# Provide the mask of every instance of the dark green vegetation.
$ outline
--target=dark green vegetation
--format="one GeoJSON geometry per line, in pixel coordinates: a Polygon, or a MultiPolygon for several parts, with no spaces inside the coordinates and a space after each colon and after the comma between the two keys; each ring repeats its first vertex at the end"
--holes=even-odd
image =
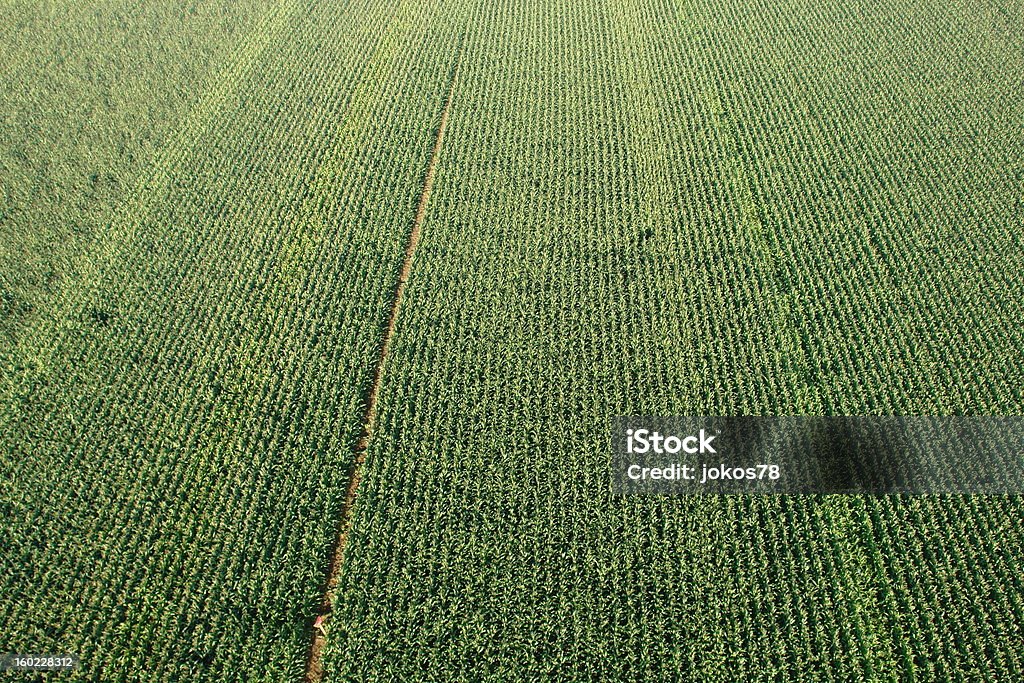
{"type": "Polygon", "coordinates": [[[329,680],[1024,680],[1024,505],[1019,498],[614,498],[610,493],[608,419],[623,414],[1021,414],[1024,232],[1024,10],[1018,0],[869,2],[592,0],[588,2],[164,2],[5,3],[0,9],[0,362],[0,533],[0,650],[77,652],[85,661],[79,680],[300,680],[364,407],[453,65],[460,63],[432,194],[380,387],[377,428],[367,452],[324,659],[329,680]]]}

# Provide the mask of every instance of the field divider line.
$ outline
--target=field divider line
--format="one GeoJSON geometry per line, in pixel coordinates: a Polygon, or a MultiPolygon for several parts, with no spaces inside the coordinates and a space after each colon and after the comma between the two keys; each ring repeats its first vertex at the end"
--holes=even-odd
{"type": "Polygon", "coordinates": [[[350,467],[347,487],[335,543],[332,552],[317,619],[311,626],[311,642],[307,657],[304,680],[308,683],[319,683],[323,680],[322,651],[326,641],[326,634],[320,627],[321,619],[331,612],[339,580],[352,519],[352,515],[368,447],[373,435],[377,417],[377,404],[386,363],[389,355],[406,286],[411,275],[413,259],[420,240],[421,232],[434,182],[436,170],[463,55],[464,40],[461,40],[449,78],[448,88],[414,218],[408,234],[404,257],[392,299],[389,316],[380,341],[378,358],[366,396],[362,430],[353,447],[354,458],[350,467]]]}

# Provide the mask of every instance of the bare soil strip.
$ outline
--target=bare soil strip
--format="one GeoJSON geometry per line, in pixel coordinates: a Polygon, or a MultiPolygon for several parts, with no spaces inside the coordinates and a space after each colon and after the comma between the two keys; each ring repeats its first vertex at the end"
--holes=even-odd
{"type": "MultiPolygon", "coordinates": [[[[446,96],[415,216],[409,233],[402,266],[399,273],[388,320],[382,334],[379,354],[370,385],[366,393],[362,432],[353,447],[354,459],[349,471],[348,485],[342,509],[337,539],[333,549],[318,615],[325,618],[331,611],[339,579],[356,497],[367,448],[373,435],[377,414],[377,402],[385,366],[389,353],[405,288],[411,273],[413,258],[419,242],[421,231],[433,185],[437,165],[462,58],[462,46],[460,45],[451,73],[446,96]]],[[[325,633],[311,621],[311,642],[307,657],[305,683],[321,683],[323,678],[322,651],[326,641],[325,633]]]]}

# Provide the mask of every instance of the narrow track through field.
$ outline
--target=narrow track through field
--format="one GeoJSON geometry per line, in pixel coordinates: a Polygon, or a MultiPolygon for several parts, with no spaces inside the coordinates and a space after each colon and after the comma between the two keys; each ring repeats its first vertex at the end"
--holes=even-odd
{"type": "MultiPolygon", "coordinates": [[[[318,615],[325,616],[331,612],[342,565],[363,465],[368,447],[373,435],[377,414],[377,402],[404,292],[411,273],[413,259],[419,243],[421,231],[433,185],[436,168],[441,149],[462,59],[464,41],[460,39],[428,166],[424,178],[417,209],[409,232],[403,261],[398,277],[386,326],[383,330],[377,361],[366,396],[362,431],[353,448],[354,457],[349,472],[346,494],[341,513],[336,541],[332,551],[318,615]]],[[[322,652],[327,639],[318,629],[312,627],[311,640],[306,662],[305,683],[320,683],[323,679],[322,652]]]]}

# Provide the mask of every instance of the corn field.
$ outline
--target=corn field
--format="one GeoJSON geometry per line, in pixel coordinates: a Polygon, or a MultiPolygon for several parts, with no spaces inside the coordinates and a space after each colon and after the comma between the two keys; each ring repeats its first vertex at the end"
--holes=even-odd
{"type": "Polygon", "coordinates": [[[327,1],[318,0],[4,0],[0,13],[0,652],[75,654],[81,666],[46,681],[1024,681],[1024,504],[1019,496],[790,496],[622,497],[611,492],[609,421],[624,415],[1021,415],[1024,401],[1024,4],[1019,0],[826,0],[582,0],[327,1]]]}

